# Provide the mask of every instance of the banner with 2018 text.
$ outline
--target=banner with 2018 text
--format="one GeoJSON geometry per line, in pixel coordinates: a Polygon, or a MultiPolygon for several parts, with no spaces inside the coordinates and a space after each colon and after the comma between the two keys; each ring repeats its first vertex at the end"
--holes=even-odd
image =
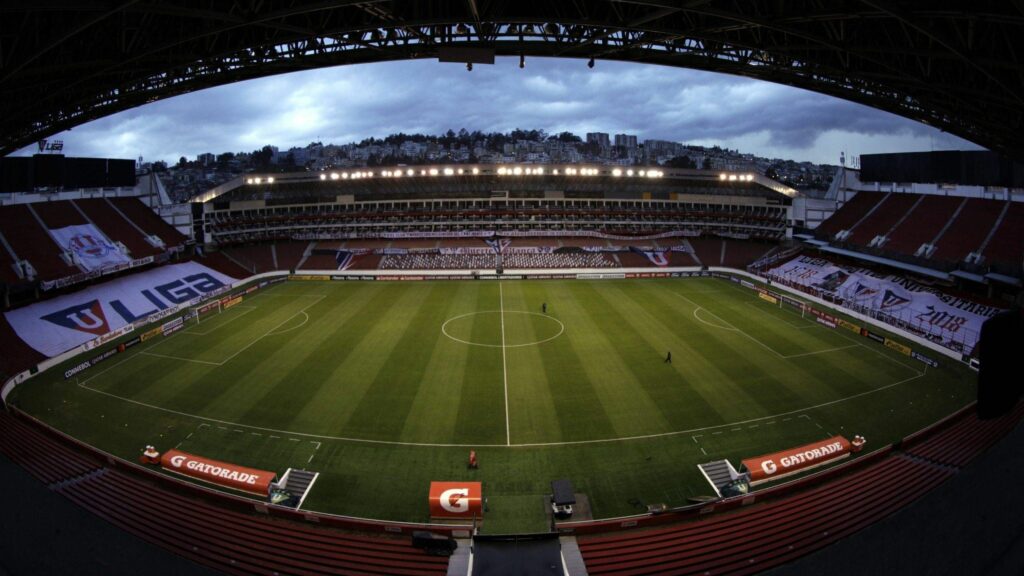
{"type": "Polygon", "coordinates": [[[771,270],[769,275],[796,283],[837,297],[845,303],[896,319],[927,336],[948,345],[964,341],[964,333],[978,335],[983,322],[1002,310],[940,292],[898,276],[878,276],[865,269],[841,267],[827,260],[801,256],[771,270]]]}
{"type": "Polygon", "coordinates": [[[92,286],[78,292],[41,302],[5,313],[6,319],[21,339],[40,353],[52,357],[73,348],[180,305],[199,300],[208,295],[229,286],[234,279],[196,262],[188,262],[183,264],[169,265],[92,286]]]}

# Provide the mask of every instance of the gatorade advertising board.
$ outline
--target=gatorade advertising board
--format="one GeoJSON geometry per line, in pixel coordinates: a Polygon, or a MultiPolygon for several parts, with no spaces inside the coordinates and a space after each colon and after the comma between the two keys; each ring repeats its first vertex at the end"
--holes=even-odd
{"type": "Polygon", "coordinates": [[[276,476],[275,472],[249,468],[201,457],[172,449],[164,453],[161,457],[160,463],[163,468],[170,471],[208,482],[241,491],[264,496],[268,495],[270,485],[276,476]]]}
{"type": "Polygon", "coordinates": [[[482,517],[482,490],[480,482],[436,482],[431,482],[429,496],[430,515],[434,518],[460,518],[469,519],[482,517]]]}
{"type": "Polygon", "coordinates": [[[795,473],[819,466],[849,455],[851,448],[851,442],[842,436],[836,436],[821,441],[784,451],[748,459],[742,460],[742,469],[749,473],[752,485],[774,480],[788,476],[795,473]]]}

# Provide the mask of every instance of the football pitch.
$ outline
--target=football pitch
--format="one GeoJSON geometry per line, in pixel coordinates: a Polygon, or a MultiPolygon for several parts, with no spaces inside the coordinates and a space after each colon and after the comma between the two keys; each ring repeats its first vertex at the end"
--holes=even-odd
{"type": "Polygon", "coordinates": [[[203,317],[172,336],[153,338],[67,380],[56,369],[17,388],[14,404],[60,429],[113,454],[134,460],[147,443],[282,473],[290,466],[322,473],[301,508],[345,515],[426,522],[429,481],[479,480],[488,504],[482,531],[493,533],[546,531],[544,499],[552,479],[567,478],[587,497],[596,519],[645,512],[647,504],[685,505],[688,498],[714,493],[695,465],[727,457],[732,462],[841,434],[866,436],[869,450],[896,440],[951,413],[976,397],[973,373],[947,359],[937,370],[845,330],[826,328],[797,310],[760,300],[756,293],[721,279],[378,282],[288,282],[247,295],[239,305],[203,317]],[[466,469],[470,449],[478,451],[480,469],[466,469]]]}

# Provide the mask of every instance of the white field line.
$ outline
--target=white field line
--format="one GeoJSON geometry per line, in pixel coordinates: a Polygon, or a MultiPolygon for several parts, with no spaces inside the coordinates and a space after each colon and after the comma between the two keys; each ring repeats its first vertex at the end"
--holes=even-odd
{"type": "MultiPolygon", "coordinates": [[[[906,364],[887,355],[871,346],[866,345],[865,343],[849,337],[840,330],[836,329],[831,329],[814,321],[811,326],[817,326],[828,330],[832,330],[841,337],[878,355],[890,361],[907,368],[917,374],[923,374],[925,373],[913,366],[906,364]]],[[[727,286],[748,295],[744,288],[738,286],[734,286],[733,283],[726,281],[727,286]]],[[[791,310],[787,307],[782,308],[795,315],[795,311],[791,310]]],[[[927,365],[923,370],[927,371],[927,365]]]]}
{"type": "MultiPolygon", "coordinates": [[[[677,292],[672,292],[696,307],[693,314],[697,320],[707,325],[724,330],[736,332],[744,336],[783,359],[788,359],[797,358],[838,351],[852,348],[862,344],[856,342],[852,345],[796,354],[784,355],[758,339],[744,331],[736,327],[719,316],[699,305],[685,296],[677,292]],[[702,320],[697,314],[699,310],[706,312],[724,324],[724,326],[702,320]]],[[[788,322],[782,321],[784,323],[788,324],[788,322]]]]}
{"type": "Polygon", "coordinates": [[[502,284],[499,280],[499,306],[501,322],[502,348],[503,372],[504,394],[506,425],[506,445],[511,447],[510,430],[509,406],[508,399],[507,368],[506,350],[505,341],[506,343],[505,333],[503,303],[503,293],[502,284]]]}
{"type": "MultiPolygon", "coordinates": [[[[924,372],[890,384],[846,397],[781,413],[730,423],[691,429],[652,434],[590,440],[514,444],[450,443],[431,443],[378,440],[314,434],[256,426],[202,416],[154,405],[86,386],[84,381],[77,385],[86,390],[133,404],[160,411],[216,424],[223,424],[242,427],[265,432],[310,438],[368,444],[405,446],[470,448],[477,447],[500,448],[540,447],[597,444],[658,438],[697,433],[738,426],[784,417],[837,404],[901,385],[925,376],[924,372]]],[[[739,431],[743,428],[735,428],[731,431],[739,431]]]]}
{"type": "Polygon", "coordinates": [[[235,308],[244,310],[244,311],[221,323],[206,331],[196,331],[193,329],[186,330],[183,332],[190,334],[203,336],[209,334],[241,317],[250,312],[258,308],[257,306],[236,306],[235,308]]]}
{"type": "Polygon", "coordinates": [[[222,365],[228,362],[264,338],[270,335],[279,328],[301,313],[305,313],[305,310],[317,304],[323,300],[326,296],[319,296],[317,300],[306,306],[296,313],[284,320],[273,328],[251,342],[224,360],[220,364],[222,365]]]}
{"type": "Polygon", "coordinates": [[[223,364],[222,362],[217,362],[194,359],[170,355],[154,353],[147,351],[143,351],[139,353],[143,355],[168,359],[172,359],[182,361],[208,365],[219,366],[223,364]]]}

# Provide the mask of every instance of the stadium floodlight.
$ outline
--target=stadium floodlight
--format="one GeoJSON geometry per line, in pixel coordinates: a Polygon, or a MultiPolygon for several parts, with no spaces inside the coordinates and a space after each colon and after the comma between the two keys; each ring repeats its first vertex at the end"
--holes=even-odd
{"type": "Polygon", "coordinates": [[[454,170],[451,168],[445,168],[443,172],[445,176],[450,176],[454,175],[454,170]]]}
{"type": "Polygon", "coordinates": [[[331,180],[338,180],[340,176],[339,175],[338,173],[334,172],[333,171],[330,175],[331,180]]]}
{"type": "Polygon", "coordinates": [[[737,179],[737,175],[734,174],[730,174],[729,177],[729,181],[736,181],[737,179]]]}
{"type": "Polygon", "coordinates": [[[543,175],[544,173],[544,168],[542,167],[538,167],[535,172],[539,175],[543,175]]]}
{"type": "Polygon", "coordinates": [[[748,181],[752,181],[754,179],[754,175],[752,174],[747,174],[746,176],[746,180],[748,181]]]}
{"type": "Polygon", "coordinates": [[[723,181],[727,179],[727,174],[723,173],[720,173],[719,175],[719,179],[723,181]]]}
{"type": "Polygon", "coordinates": [[[434,168],[429,170],[429,175],[432,176],[437,176],[439,172],[438,173],[438,169],[434,168]]]}
{"type": "Polygon", "coordinates": [[[246,184],[250,184],[250,185],[254,183],[253,179],[251,178],[247,178],[246,180],[246,184]]]}
{"type": "Polygon", "coordinates": [[[394,177],[400,177],[403,175],[401,170],[394,170],[391,175],[394,177]]]}
{"type": "Polygon", "coordinates": [[[347,173],[342,173],[341,176],[343,179],[347,179],[349,178],[349,174],[346,172],[347,173]]]}
{"type": "Polygon", "coordinates": [[[414,175],[414,171],[413,169],[409,169],[406,171],[406,175],[408,176],[412,176],[414,175]]]}
{"type": "Polygon", "coordinates": [[[505,167],[504,166],[500,166],[497,171],[498,175],[505,175],[507,171],[505,167]]]}
{"type": "Polygon", "coordinates": [[[523,170],[521,167],[517,166],[513,169],[513,174],[518,176],[522,174],[523,170]]]}
{"type": "Polygon", "coordinates": [[[618,177],[622,176],[622,170],[618,168],[616,168],[612,170],[612,174],[614,177],[618,177]]]}
{"type": "Polygon", "coordinates": [[[321,173],[319,177],[320,180],[322,181],[326,180],[327,176],[326,174],[321,173]]]}
{"type": "Polygon", "coordinates": [[[258,185],[259,184],[261,184],[262,180],[262,179],[258,177],[254,179],[254,183],[258,185]]]}
{"type": "Polygon", "coordinates": [[[558,169],[554,169],[553,171],[553,175],[559,175],[559,173],[558,169]]]}
{"type": "Polygon", "coordinates": [[[271,184],[274,182],[274,178],[272,177],[268,177],[267,179],[267,183],[270,184],[271,184]]]}
{"type": "Polygon", "coordinates": [[[473,168],[472,170],[472,174],[476,175],[479,174],[479,169],[477,168],[473,168]]]}
{"type": "Polygon", "coordinates": [[[459,168],[457,172],[460,176],[461,175],[464,173],[464,169],[460,168],[459,168]]]}
{"type": "Polygon", "coordinates": [[[631,177],[632,176],[634,175],[634,171],[632,169],[628,169],[630,170],[627,170],[626,175],[631,177]]]}

